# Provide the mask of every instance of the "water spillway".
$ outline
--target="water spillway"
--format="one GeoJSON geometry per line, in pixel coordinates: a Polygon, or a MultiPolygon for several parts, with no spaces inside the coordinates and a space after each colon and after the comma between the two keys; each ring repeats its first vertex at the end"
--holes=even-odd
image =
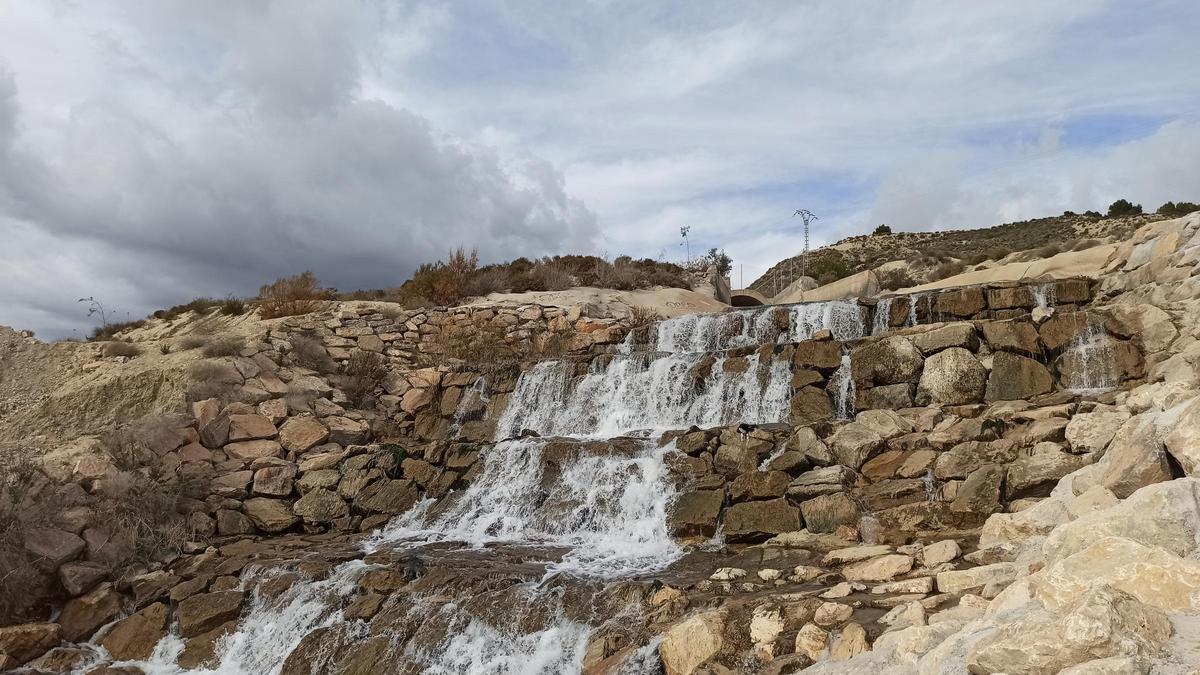
{"type": "Polygon", "coordinates": [[[798,342],[809,338],[818,331],[828,329],[836,340],[847,340],[862,337],[865,330],[862,311],[856,299],[767,307],[758,309],[733,311],[715,314],[691,314],[661,321],[653,325],[652,336],[654,349],[660,352],[677,353],[713,352],[765,344],[798,342]]]}

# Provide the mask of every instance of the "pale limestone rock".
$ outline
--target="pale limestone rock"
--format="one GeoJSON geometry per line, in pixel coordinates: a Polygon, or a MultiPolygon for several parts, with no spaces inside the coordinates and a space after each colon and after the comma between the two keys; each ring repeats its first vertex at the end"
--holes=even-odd
{"type": "Polygon", "coordinates": [[[781,578],[782,572],[777,569],[766,568],[758,571],[757,575],[764,581],[770,582],[781,578]]]}
{"type": "Polygon", "coordinates": [[[1083,593],[1100,586],[1108,586],[1128,593],[1147,605],[1169,611],[1194,613],[1200,610],[1200,562],[1179,557],[1160,547],[1150,547],[1132,540],[1118,537],[1107,537],[1078,552],[1057,561],[1037,574],[1034,595],[1052,610],[1065,605],[1083,593]]]}
{"type": "Polygon", "coordinates": [[[987,370],[969,350],[958,347],[953,347],[937,353],[927,358],[918,385],[916,398],[917,404],[956,405],[978,403],[983,400],[987,381],[987,370]]]}
{"type": "Polygon", "coordinates": [[[870,650],[865,629],[857,623],[849,623],[842,630],[830,647],[830,661],[845,661],[860,653],[870,650]]]}
{"type": "Polygon", "coordinates": [[[870,591],[873,594],[927,594],[933,591],[934,585],[934,577],[917,577],[910,579],[906,579],[880,584],[872,587],[870,591]]]}
{"type": "Polygon", "coordinates": [[[668,630],[659,646],[659,655],[662,660],[666,675],[690,675],[697,671],[698,667],[718,653],[725,644],[723,636],[726,618],[724,612],[718,610],[695,615],[668,630]]]}
{"type": "Polygon", "coordinates": [[[1059,675],[1146,675],[1150,668],[1145,661],[1134,657],[1118,656],[1094,660],[1061,670],[1059,675]]]}
{"type": "Polygon", "coordinates": [[[1073,452],[1079,454],[1103,451],[1120,428],[1130,417],[1129,412],[1113,410],[1078,414],[1072,417],[1065,428],[1065,437],[1073,452]]]}
{"type": "Polygon", "coordinates": [[[1002,625],[993,633],[976,642],[968,651],[967,664],[971,672],[1021,674],[1057,673],[1065,668],[1098,659],[1117,656],[1149,657],[1161,652],[1171,634],[1170,622],[1162,611],[1144,604],[1124,592],[1111,589],[1095,589],[1076,599],[1058,614],[1045,610],[1039,610],[1002,625]]]}
{"type": "Polygon", "coordinates": [[[829,627],[838,625],[848,621],[853,614],[853,608],[848,605],[832,602],[825,602],[820,605],[814,614],[813,621],[819,626],[828,628],[829,627]]]}
{"type": "Polygon", "coordinates": [[[1159,482],[1169,481],[1172,477],[1164,444],[1160,437],[1156,420],[1157,414],[1144,413],[1127,421],[1115,435],[1106,452],[1101,464],[1104,468],[1101,477],[1101,484],[1108,488],[1119,498],[1125,498],[1140,488],[1159,482]]]}
{"type": "Polygon", "coordinates": [[[785,629],[785,625],[783,613],[779,606],[772,604],[763,604],[754,608],[751,618],[749,630],[751,640],[755,645],[766,646],[774,642],[785,629]]]}
{"type": "Polygon", "coordinates": [[[1071,517],[1069,509],[1062,499],[1051,497],[1039,502],[1031,507],[1017,513],[1003,513],[990,515],[981,530],[979,546],[988,547],[1006,543],[1020,542],[1034,536],[1046,535],[1056,527],[1069,521],[1071,517]]]}
{"type": "Polygon", "coordinates": [[[1092,512],[1106,509],[1116,505],[1120,502],[1110,491],[1101,486],[1095,486],[1085,491],[1074,498],[1066,501],[1066,507],[1072,520],[1092,512]]]}
{"type": "Polygon", "coordinates": [[[832,550],[823,557],[822,564],[829,566],[855,562],[892,553],[892,547],[887,545],[871,545],[854,547],[832,550]]]}
{"type": "Polygon", "coordinates": [[[1004,584],[1009,583],[1017,577],[1018,569],[1016,564],[1004,562],[967,569],[943,572],[938,574],[936,580],[937,591],[944,593],[956,593],[984,587],[986,585],[995,583],[1004,584]]]}
{"type": "Polygon", "coordinates": [[[927,614],[923,605],[919,602],[913,601],[895,607],[879,619],[879,623],[889,627],[889,631],[900,630],[910,627],[927,625],[927,614]]]}
{"type": "Polygon", "coordinates": [[[911,570],[913,566],[913,559],[909,556],[897,554],[891,554],[849,564],[844,567],[842,571],[843,577],[851,581],[886,581],[894,578],[911,570]]]}
{"type": "MultiPolygon", "coordinates": [[[[892,652],[892,663],[905,663],[914,665],[933,650],[962,628],[962,624],[950,621],[932,625],[915,626],[886,633],[878,638],[874,645],[874,652],[879,653],[892,652]]],[[[936,669],[928,672],[938,672],[936,669]]]]}
{"type": "Polygon", "coordinates": [[[730,581],[740,579],[746,576],[747,574],[746,570],[738,568],[730,568],[720,568],[713,573],[709,578],[716,581],[730,581]]]}
{"type": "Polygon", "coordinates": [[[795,652],[803,655],[814,661],[819,660],[824,654],[829,633],[813,623],[807,623],[798,631],[795,643],[795,652]]]}
{"type": "Polygon", "coordinates": [[[1167,450],[1188,476],[1200,475],[1200,398],[1196,398],[1189,403],[1178,406],[1165,414],[1171,421],[1173,428],[1164,439],[1167,450]]]}
{"type": "Polygon", "coordinates": [[[935,567],[947,562],[953,561],[961,555],[961,550],[956,540],[943,540],[938,542],[930,544],[924,547],[921,552],[921,558],[924,565],[928,567],[935,567]]]}
{"type": "Polygon", "coordinates": [[[841,582],[831,587],[827,590],[817,596],[824,599],[836,599],[849,596],[854,591],[849,582],[841,582]]]}
{"type": "Polygon", "coordinates": [[[1112,536],[1127,538],[1149,546],[1159,546],[1177,555],[1188,557],[1200,550],[1200,478],[1183,478],[1147,486],[1139,490],[1117,505],[1104,510],[1091,512],[1057,528],[1047,536],[1043,548],[1048,564],[1086,548],[1101,538],[1112,536]]]}

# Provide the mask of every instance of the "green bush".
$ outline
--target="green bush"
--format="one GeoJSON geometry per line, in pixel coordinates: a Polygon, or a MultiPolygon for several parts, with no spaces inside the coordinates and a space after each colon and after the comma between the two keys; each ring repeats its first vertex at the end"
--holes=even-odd
{"type": "Polygon", "coordinates": [[[881,224],[875,228],[872,235],[889,235],[893,233],[891,227],[885,224],[881,224]]]}
{"type": "Polygon", "coordinates": [[[1118,199],[1111,204],[1108,209],[1107,217],[1125,217],[1137,215],[1141,215],[1143,211],[1141,204],[1134,204],[1125,199],[1118,199]]]}

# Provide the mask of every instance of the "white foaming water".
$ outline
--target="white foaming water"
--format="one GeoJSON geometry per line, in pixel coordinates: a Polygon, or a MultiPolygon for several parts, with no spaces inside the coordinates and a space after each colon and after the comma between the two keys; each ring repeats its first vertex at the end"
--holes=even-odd
{"type": "Polygon", "coordinates": [[[593,629],[587,625],[560,618],[542,630],[524,634],[499,629],[479,619],[467,615],[451,626],[451,635],[434,654],[416,655],[425,667],[423,672],[438,675],[556,675],[581,671],[583,660],[593,629]]]}
{"type": "Polygon", "coordinates": [[[770,306],[758,309],[734,311],[717,314],[690,314],[655,323],[655,347],[659,352],[680,353],[694,353],[720,351],[735,348],[775,343],[798,342],[806,339],[819,330],[830,329],[837,340],[845,340],[863,337],[864,327],[860,309],[856,301],[832,301],[782,306],[770,306]],[[777,312],[787,312],[787,327],[780,326],[776,318],[777,312]]]}
{"type": "Polygon", "coordinates": [[[1114,361],[1110,340],[1102,325],[1097,323],[1089,323],[1086,327],[1073,337],[1067,348],[1066,357],[1073,361],[1073,365],[1063,385],[1073,392],[1081,394],[1099,393],[1114,388],[1118,381],[1113,371],[1114,361]]]}
{"type": "Polygon", "coordinates": [[[887,331],[889,327],[889,322],[891,307],[895,298],[881,298],[876,306],[873,321],[871,335],[879,335],[887,331]]]}
{"type": "Polygon", "coordinates": [[[479,545],[495,542],[512,542],[570,548],[561,561],[550,566],[547,574],[560,573],[610,578],[665,568],[682,554],[666,526],[666,510],[676,494],[663,459],[673,446],[654,448],[646,443],[638,454],[583,454],[565,462],[549,486],[543,484],[545,465],[542,452],[549,440],[533,438],[503,441],[483,453],[484,468],[478,478],[449,506],[437,512],[429,499],[393,521],[378,537],[376,545],[416,540],[429,541],[454,540],[479,545]]]}
{"type": "Polygon", "coordinates": [[[739,423],[768,423],[785,421],[789,410],[791,377],[787,363],[779,358],[762,365],[757,354],[745,357],[747,366],[744,372],[727,372],[724,367],[729,360],[718,358],[699,388],[690,371],[707,357],[703,355],[682,354],[659,356],[636,354],[615,357],[606,365],[594,364],[588,374],[573,384],[574,363],[559,361],[544,361],[522,374],[497,425],[497,437],[515,436],[527,428],[545,436],[616,437],[640,430],[684,429],[692,425],[711,427],[739,423]]]}
{"type": "MultiPolygon", "coordinates": [[[[215,675],[272,674],[279,673],[284,661],[305,635],[316,629],[342,623],[343,617],[341,610],[331,610],[329,603],[332,596],[345,598],[356,591],[358,578],[370,567],[359,559],[339,565],[326,579],[314,581],[304,580],[291,584],[286,591],[276,598],[268,598],[255,594],[236,631],[220,639],[213,650],[218,664],[211,668],[185,671],[175,664],[184,647],[183,639],[173,634],[164,637],[157,645],[150,659],[143,662],[116,662],[115,666],[134,665],[149,675],[170,675],[187,672],[215,675]]],[[[270,577],[275,571],[247,570],[242,577],[243,585],[257,577],[270,577]]]]}
{"type": "Polygon", "coordinates": [[[450,431],[451,436],[456,435],[463,425],[467,422],[482,418],[486,411],[490,398],[490,391],[485,377],[478,377],[471,386],[463,391],[452,420],[450,431]]]}
{"type": "Polygon", "coordinates": [[[848,420],[853,418],[856,412],[854,401],[856,394],[856,388],[854,382],[850,352],[846,349],[843,354],[840,366],[830,379],[829,387],[834,391],[834,403],[836,417],[840,420],[848,420]]]}
{"type": "Polygon", "coordinates": [[[1049,309],[1056,306],[1057,299],[1056,295],[1057,287],[1055,283],[1047,283],[1033,287],[1033,295],[1036,308],[1049,309]]]}

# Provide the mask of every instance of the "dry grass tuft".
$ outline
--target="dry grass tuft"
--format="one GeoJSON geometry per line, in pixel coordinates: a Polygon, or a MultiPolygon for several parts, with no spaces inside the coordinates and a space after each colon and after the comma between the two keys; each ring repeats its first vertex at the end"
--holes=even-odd
{"type": "Polygon", "coordinates": [[[365,405],[373,395],[376,388],[381,385],[387,373],[386,363],[382,356],[373,352],[359,350],[354,353],[342,369],[340,378],[341,389],[352,402],[360,406],[365,405]]]}
{"type": "Polygon", "coordinates": [[[291,346],[291,359],[294,364],[319,373],[334,373],[337,369],[337,364],[329,355],[323,344],[317,339],[308,335],[298,333],[289,336],[288,340],[291,346]]]}
{"type": "Polygon", "coordinates": [[[245,346],[245,339],[239,336],[224,335],[216,338],[207,342],[202,349],[202,354],[208,358],[212,358],[238,355],[245,346]]]}
{"type": "Polygon", "coordinates": [[[192,350],[204,346],[208,340],[205,336],[192,334],[182,337],[178,342],[178,348],[181,350],[192,350]]]}
{"type": "Polygon", "coordinates": [[[103,355],[106,357],[127,357],[131,358],[141,354],[141,348],[137,345],[129,342],[117,341],[105,343],[103,347],[103,355]]]}
{"type": "Polygon", "coordinates": [[[282,278],[261,287],[258,304],[261,317],[266,319],[307,314],[316,311],[320,306],[321,301],[330,298],[330,293],[320,287],[318,281],[312,272],[307,271],[295,276],[282,278]]]}

